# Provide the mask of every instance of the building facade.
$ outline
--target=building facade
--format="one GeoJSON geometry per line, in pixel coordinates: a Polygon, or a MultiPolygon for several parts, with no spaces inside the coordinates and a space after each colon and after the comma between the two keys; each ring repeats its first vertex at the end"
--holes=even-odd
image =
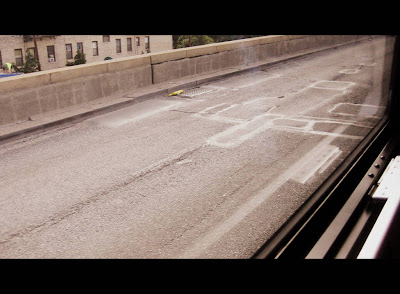
{"type": "MultiPolygon", "coordinates": [[[[85,54],[86,63],[96,62],[111,58],[113,59],[169,50],[173,49],[172,39],[172,35],[72,35],[35,35],[41,70],[48,70],[63,67],[72,62],[79,49],[85,54]]],[[[17,67],[22,66],[26,59],[26,55],[29,50],[34,57],[34,52],[35,44],[33,35],[0,35],[0,69],[6,69],[5,64],[8,63],[15,64],[17,67]]]]}

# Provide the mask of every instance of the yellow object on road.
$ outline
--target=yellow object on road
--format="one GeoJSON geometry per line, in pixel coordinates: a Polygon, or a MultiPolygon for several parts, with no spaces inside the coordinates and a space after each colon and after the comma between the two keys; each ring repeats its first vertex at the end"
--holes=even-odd
{"type": "Polygon", "coordinates": [[[174,96],[180,94],[184,92],[183,90],[179,90],[174,92],[170,94],[168,95],[170,96],[174,96]]]}

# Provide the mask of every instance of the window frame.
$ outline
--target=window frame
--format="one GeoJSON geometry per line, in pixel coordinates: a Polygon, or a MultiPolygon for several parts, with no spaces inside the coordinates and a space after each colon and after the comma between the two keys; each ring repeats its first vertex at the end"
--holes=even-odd
{"type": "Polygon", "coordinates": [[[55,45],[48,45],[47,48],[47,52],[48,62],[56,62],[56,56],[55,49],[55,45]],[[53,57],[49,56],[52,54],[50,53],[53,53],[53,57]],[[51,49],[50,51],[48,50],[51,49]],[[51,60],[52,59],[54,60],[51,60]]]}
{"type": "Polygon", "coordinates": [[[77,42],[77,51],[79,51],[79,50],[83,53],[84,53],[83,44],[83,42],[77,42]]]}
{"type": "Polygon", "coordinates": [[[14,49],[15,61],[15,65],[18,66],[23,66],[24,61],[23,58],[23,50],[20,48],[16,49],[14,49]],[[17,57],[17,52],[20,52],[20,57],[17,57]]]}
{"type": "Polygon", "coordinates": [[[127,38],[127,52],[129,52],[133,51],[132,48],[133,48],[132,45],[132,38],[127,38]]]}
{"type": "Polygon", "coordinates": [[[35,56],[35,48],[34,47],[31,47],[27,48],[27,52],[28,50],[34,58],[35,56]]]}
{"type": "Polygon", "coordinates": [[[99,52],[98,41],[92,41],[92,52],[93,56],[99,56],[99,52]],[[96,45],[94,48],[93,45],[96,45]]]}
{"type": "Polygon", "coordinates": [[[65,43],[66,53],[66,59],[68,60],[73,59],[73,51],[72,44],[70,43],[66,44],[65,43]],[[70,50],[68,50],[68,48],[69,46],[70,50]]]}
{"type": "Polygon", "coordinates": [[[122,53],[122,44],[121,39],[116,39],[116,53],[122,53]]]}

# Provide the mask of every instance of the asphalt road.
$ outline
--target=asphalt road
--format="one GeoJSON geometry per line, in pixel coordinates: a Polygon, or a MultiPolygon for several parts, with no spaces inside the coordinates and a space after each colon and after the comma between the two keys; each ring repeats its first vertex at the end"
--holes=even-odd
{"type": "Polygon", "coordinates": [[[379,120],[385,109],[387,92],[382,90],[383,64],[390,61],[383,50],[384,38],[379,38],[354,45],[333,49],[205,84],[198,88],[186,90],[182,96],[159,96],[125,108],[4,144],[0,146],[0,258],[249,258],[294,212],[342,161],[379,120]]]}

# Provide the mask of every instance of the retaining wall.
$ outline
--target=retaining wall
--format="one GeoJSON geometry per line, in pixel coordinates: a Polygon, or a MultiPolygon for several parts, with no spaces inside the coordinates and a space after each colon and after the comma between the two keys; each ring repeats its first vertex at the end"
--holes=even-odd
{"type": "Polygon", "coordinates": [[[340,36],[316,36],[270,36],[226,42],[173,50],[87,64],[4,78],[0,79],[0,125],[8,124],[25,120],[34,115],[62,109],[72,105],[81,104],[96,99],[129,92],[139,88],[192,76],[219,71],[234,67],[262,62],[268,62],[282,56],[289,56],[294,53],[323,48],[356,41],[366,38],[368,36],[352,36],[348,35],[340,36]]]}

